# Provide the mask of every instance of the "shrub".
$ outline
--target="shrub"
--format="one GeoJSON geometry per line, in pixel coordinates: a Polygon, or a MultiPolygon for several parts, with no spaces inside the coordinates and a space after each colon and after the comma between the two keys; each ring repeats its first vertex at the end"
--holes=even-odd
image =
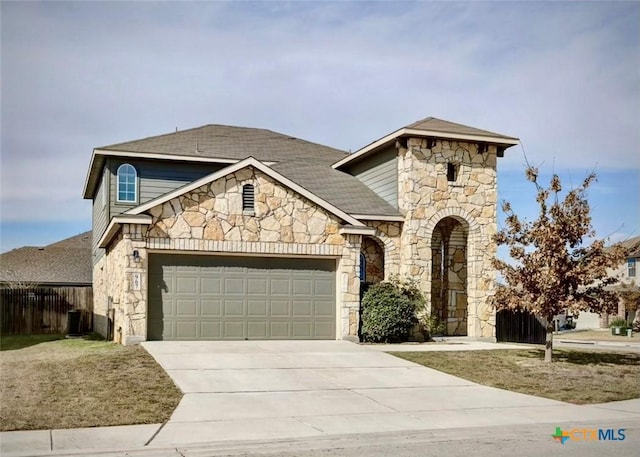
{"type": "Polygon", "coordinates": [[[364,341],[371,342],[395,342],[406,341],[417,320],[415,313],[419,292],[413,283],[407,283],[396,280],[389,282],[383,282],[370,286],[362,300],[362,336],[364,341]]]}
{"type": "Polygon", "coordinates": [[[627,321],[623,318],[619,317],[615,319],[610,323],[609,327],[626,327],[627,325],[627,321]]]}

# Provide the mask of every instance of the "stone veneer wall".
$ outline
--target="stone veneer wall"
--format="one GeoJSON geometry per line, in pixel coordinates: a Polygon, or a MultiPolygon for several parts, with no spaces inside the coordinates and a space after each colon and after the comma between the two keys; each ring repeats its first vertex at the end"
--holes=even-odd
{"type": "Polygon", "coordinates": [[[105,337],[107,336],[107,324],[108,302],[106,275],[105,269],[107,264],[106,256],[102,256],[93,267],[93,280],[94,318],[94,331],[105,337]]]}
{"type": "Polygon", "coordinates": [[[398,149],[399,188],[399,208],[406,216],[401,235],[401,273],[415,279],[420,283],[427,302],[431,304],[431,271],[432,263],[431,240],[436,223],[446,217],[453,217],[468,227],[468,247],[467,251],[468,269],[467,285],[468,295],[468,322],[467,335],[471,337],[495,338],[495,313],[486,300],[494,292],[496,273],[491,264],[491,259],[495,254],[497,245],[490,239],[496,232],[497,193],[496,170],[497,151],[495,146],[489,146],[487,152],[479,155],[477,144],[463,142],[438,140],[432,148],[427,149],[427,139],[409,138],[406,146],[398,149]],[[453,183],[447,180],[447,162],[456,164],[459,168],[457,180],[453,183]]]}
{"type": "Polygon", "coordinates": [[[146,340],[146,278],[149,252],[176,251],[180,252],[237,253],[252,255],[274,255],[332,257],[338,262],[336,275],[338,308],[337,337],[357,337],[359,298],[359,268],[361,235],[339,235],[340,219],[253,168],[246,168],[150,209],[153,223],[147,228],[135,225],[124,225],[119,239],[113,243],[107,256],[119,265],[114,268],[109,264],[109,272],[114,271],[108,280],[116,309],[116,329],[122,326],[125,343],[146,340]],[[244,184],[253,184],[255,191],[255,210],[250,212],[242,210],[242,188],[244,184]],[[144,279],[140,292],[131,290],[131,279],[134,272],[140,273],[144,279]],[[133,263],[131,255],[135,248],[141,253],[141,263],[133,263]],[[122,278],[115,271],[123,272],[122,278]]]}
{"type": "Polygon", "coordinates": [[[369,221],[364,221],[368,227],[376,228],[375,236],[383,247],[384,251],[384,267],[383,276],[386,281],[392,276],[400,274],[400,248],[402,228],[403,223],[399,222],[369,221]]]}
{"type": "Polygon", "coordinates": [[[362,252],[366,260],[365,275],[365,281],[372,284],[380,282],[384,280],[384,248],[375,240],[365,235],[362,242],[362,252]]]}

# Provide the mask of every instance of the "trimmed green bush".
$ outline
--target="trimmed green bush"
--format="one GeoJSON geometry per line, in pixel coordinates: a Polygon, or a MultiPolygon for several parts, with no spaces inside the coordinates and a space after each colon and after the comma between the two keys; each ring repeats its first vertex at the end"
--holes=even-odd
{"type": "Polygon", "coordinates": [[[415,290],[410,287],[406,287],[397,281],[393,282],[383,282],[370,286],[362,300],[362,339],[367,342],[399,342],[407,340],[413,327],[417,323],[415,290]]]}

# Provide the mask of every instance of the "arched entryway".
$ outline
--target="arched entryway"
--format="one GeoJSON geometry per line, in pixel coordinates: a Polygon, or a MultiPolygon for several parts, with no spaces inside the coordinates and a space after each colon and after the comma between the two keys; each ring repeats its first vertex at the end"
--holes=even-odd
{"type": "Polygon", "coordinates": [[[468,264],[467,241],[469,230],[467,222],[460,218],[454,217],[445,217],[437,223],[434,229],[431,241],[432,257],[431,306],[431,315],[437,317],[440,322],[446,322],[446,335],[453,336],[467,336],[468,304],[468,264]]]}
{"type": "Polygon", "coordinates": [[[384,264],[385,266],[385,256],[383,244],[373,237],[365,236],[364,235],[361,247],[361,264],[364,263],[364,268],[361,269],[361,282],[364,282],[368,284],[374,284],[383,281],[385,277],[384,264]]]}

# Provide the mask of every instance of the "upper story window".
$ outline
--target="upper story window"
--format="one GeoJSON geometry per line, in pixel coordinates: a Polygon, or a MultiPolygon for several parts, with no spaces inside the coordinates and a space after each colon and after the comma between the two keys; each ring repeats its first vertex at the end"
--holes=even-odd
{"type": "Polygon", "coordinates": [[[627,264],[628,268],[628,277],[635,277],[636,275],[636,259],[634,258],[630,259],[629,258],[627,264]]]}
{"type": "Polygon", "coordinates": [[[244,184],[242,190],[242,199],[243,211],[250,212],[255,212],[255,190],[253,184],[244,184]]]}
{"type": "Polygon", "coordinates": [[[136,203],[138,199],[137,192],[137,173],[134,167],[129,164],[122,164],[117,171],[117,202],[136,203]]]}
{"type": "Polygon", "coordinates": [[[447,180],[450,182],[454,182],[457,180],[458,176],[459,169],[459,165],[452,163],[447,163],[447,180]]]}

